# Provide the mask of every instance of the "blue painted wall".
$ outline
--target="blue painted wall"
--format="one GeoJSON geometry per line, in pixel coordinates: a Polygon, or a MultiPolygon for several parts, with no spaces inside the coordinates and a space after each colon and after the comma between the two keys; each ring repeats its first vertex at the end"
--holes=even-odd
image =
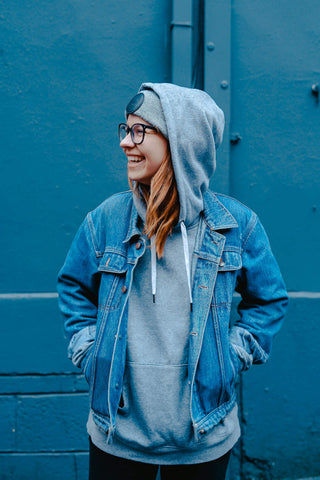
{"type": "Polygon", "coordinates": [[[211,187],[237,197],[258,213],[266,227],[290,292],[290,309],[282,331],[277,337],[270,363],[242,375],[239,386],[239,397],[243,435],[233,460],[229,478],[237,480],[300,478],[320,475],[319,366],[317,346],[320,340],[318,324],[320,309],[319,261],[320,227],[319,180],[320,104],[311,87],[320,83],[319,57],[320,37],[318,0],[271,2],[242,0],[190,1],[77,2],[71,0],[50,2],[12,0],[3,5],[0,17],[0,137],[1,219],[0,332],[0,402],[2,414],[0,421],[0,479],[82,480],[87,478],[87,440],[85,426],[88,404],[86,383],[66,358],[66,345],[55,292],[56,277],[76,229],[87,212],[113,193],[127,188],[125,163],[118,145],[116,126],[123,118],[123,107],[142,81],[173,81],[205,88],[225,110],[227,121],[225,138],[218,156],[218,170],[211,187]],[[171,22],[188,26],[172,26],[171,22]]]}
{"type": "Polygon", "coordinates": [[[242,413],[243,417],[242,472],[244,478],[304,478],[320,475],[320,390],[319,379],[320,367],[318,351],[320,336],[319,324],[320,312],[319,250],[320,240],[320,106],[318,97],[312,93],[312,86],[320,83],[319,55],[320,39],[320,4],[316,1],[269,1],[234,0],[232,7],[231,34],[232,76],[231,131],[240,133],[241,141],[232,147],[230,160],[231,164],[230,189],[232,194],[257,211],[267,230],[290,293],[289,311],[282,330],[274,343],[273,355],[265,367],[256,367],[242,377],[242,413]]]}

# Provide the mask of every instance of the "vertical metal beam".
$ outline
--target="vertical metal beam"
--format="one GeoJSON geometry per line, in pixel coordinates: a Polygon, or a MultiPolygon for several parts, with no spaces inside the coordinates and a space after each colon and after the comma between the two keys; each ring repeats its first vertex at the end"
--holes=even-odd
{"type": "Polygon", "coordinates": [[[216,191],[224,192],[228,194],[230,189],[230,143],[229,139],[230,121],[230,103],[231,53],[231,0],[205,0],[204,43],[204,90],[212,96],[225,113],[226,124],[223,142],[218,151],[217,156],[217,170],[212,181],[212,188],[216,191]]]}
{"type": "Polygon", "coordinates": [[[190,87],[192,86],[192,32],[193,28],[192,21],[192,0],[173,0],[173,7],[171,27],[172,53],[172,82],[181,86],[190,87]]]}

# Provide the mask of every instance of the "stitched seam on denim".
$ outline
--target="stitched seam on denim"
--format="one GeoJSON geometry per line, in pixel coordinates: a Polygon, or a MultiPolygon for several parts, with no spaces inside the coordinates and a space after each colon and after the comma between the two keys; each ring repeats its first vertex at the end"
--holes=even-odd
{"type": "MultiPolygon", "coordinates": [[[[101,343],[105,326],[106,320],[110,311],[110,310],[105,309],[102,311],[100,310],[101,314],[102,313],[101,317],[102,317],[100,322],[99,323],[99,328],[97,329],[97,333],[94,348],[93,354],[97,359],[97,354],[99,350],[101,343]]],[[[91,369],[90,380],[90,386],[89,384],[90,389],[89,392],[90,404],[92,407],[93,399],[94,387],[96,372],[96,363],[95,358],[93,358],[92,371],[91,369]]]]}
{"type": "Polygon", "coordinates": [[[219,303],[212,302],[212,304],[211,302],[212,306],[217,307],[227,307],[231,305],[231,302],[219,303]]]}
{"type": "Polygon", "coordinates": [[[240,249],[238,246],[229,245],[225,245],[223,252],[230,252],[235,253],[240,255],[241,254],[241,250],[240,249]]]}
{"type": "Polygon", "coordinates": [[[102,254],[98,249],[98,247],[96,238],[95,231],[91,215],[91,213],[88,213],[87,217],[87,221],[90,233],[92,244],[95,251],[96,258],[102,256],[102,254]]]}
{"type": "Polygon", "coordinates": [[[254,213],[249,207],[237,199],[228,195],[218,192],[210,192],[212,193],[217,197],[223,197],[231,200],[239,205],[241,205],[245,210],[249,212],[254,213]]]}
{"type": "Polygon", "coordinates": [[[109,303],[114,301],[115,294],[120,280],[120,275],[115,275],[115,277],[112,283],[109,295],[105,304],[99,304],[99,306],[100,310],[105,311],[107,310],[110,311],[117,309],[121,301],[121,294],[119,293],[118,299],[116,303],[114,304],[109,303]]]}
{"type": "MultiPolygon", "coordinates": [[[[228,209],[224,206],[222,202],[221,203],[214,192],[213,195],[214,195],[216,200],[219,204],[220,205],[221,205],[229,217],[231,217],[236,224],[237,226],[238,224],[238,223],[228,209]]],[[[219,226],[219,228],[221,228],[224,226],[219,226]]]]}
{"type": "Polygon", "coordinates": [[[227,414],[230,412],[234,405],[236,401],[236,393],[234,390],[230,392],[230,399],[222,404],[218,406],[211,412],[206,415],[202,420],[198,422],[198,427],[200,428],[209,421],[210,421],[212,417],[218,414],[219,421],[227,414]]]}
{"type": "Polygon", "coordinates": [[[205,259],[203,260],[209,261],[215,264],[217,264],[219,263],[219,259],[218,257],[214,257],[211,255],[203,253],[194,252],[193,255],[198,258],[205,259]]]}
{"type": "Polygon", "coordinates": [[[164,368],[162,367],[176,368],[187,367],[190,365],[187,363],[180,364],[176,364],[156,363],[145,363],[128,361],[127,359],[126,364],[130,366],[134,366],[141,367],[141,366],[146,367],[157,367],[164,368]]]}
{"type": "Polygon", "coordinates": [[[99,272],[109,274],[117,275],[121,276],[121,275],[125,276],[125,273],[127,272],[127,268],[126,270],[120,270],[115,268],[111,268],[111,267],[107,269],[103,266],[99,266],[98,269],[99,272]]]}
{"type": "Polygon", "coordinates": [[[220,367],[221,373],[221,390],[219,394],[218,405],[221,405],[221,401],[223,396],[223,394],[226,390],[226,376],[223,351],[221,339],[221,333],[218,318],[218,314],[216,310],[215,305],[212,305],[212,309],[213,323],[216,341],[220,367]]]}
{"type": "Polygon", "coordinates": [[[224,249],[221,257],[225,263],[221,268],[219,264],[219,271],[232,272],[235,270],[239,270],[242,266],[241,252],[239,251],[224,249]]]}
{"type": "Polygon", "coordinates": [[[192,387],[190,399],[190,409],[191,417],[193,421],[197,422],[199,420],[195,420],[193,416],[192,405],[193,400],[196,404],[199,412],[203,412],[204,414],[204,411],[200,403],[200,399],[196,386],[196,379],[197,367],[199,363],[202,348],[205,330],[209,315],[211,308],[211,304],[209,301],[208,309],[206,313],[205,320],[201,333],[201,339],[200,346],[198,352],[197,359],[193,367],[192,387]]]}
{"type": "Polygon", "coordinates": [[[116,254],[120,256],[125,258],[127,257],[126,252],[120,249],[112,247],[105,247],[104,251],[102,252],[100,252],[104,255],[108,253],[112,254],[116,254]]]}
{"type": "Polygon", "coordinates": [[[247,236],[243,243],[242,250],[244,250],[249,239],[254,229],[257,224],[257,220],[258,218],[256,214],[254,212],[253,214],[248,225],[248,229],[249,231],[247,236]]]}

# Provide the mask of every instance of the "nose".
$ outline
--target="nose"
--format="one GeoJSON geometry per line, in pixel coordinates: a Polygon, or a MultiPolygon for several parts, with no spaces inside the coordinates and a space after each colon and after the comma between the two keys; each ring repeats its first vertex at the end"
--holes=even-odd
{"type": "Polygon", "coordinates": [[[120,143],[120,147],[122,148],[129,147],[134,147],[135,145],[132,140],[131,135],[129,132],[120,143]]]}

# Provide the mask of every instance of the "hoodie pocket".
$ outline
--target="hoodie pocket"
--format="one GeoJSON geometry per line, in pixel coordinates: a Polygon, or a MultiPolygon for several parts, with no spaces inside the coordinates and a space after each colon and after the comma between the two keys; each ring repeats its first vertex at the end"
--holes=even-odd
{"type": "Polygon", "coordinates": [[[116,435],[121,442],[129,447],[143,451],[156,453],[183,448],[192,436],[190,414],[189,386],[187,380],[187,365],[145,364],[139,364],[128,362],[126,366],[122,395],[123,404],[118,406],[117,430],[116,435]]]}

